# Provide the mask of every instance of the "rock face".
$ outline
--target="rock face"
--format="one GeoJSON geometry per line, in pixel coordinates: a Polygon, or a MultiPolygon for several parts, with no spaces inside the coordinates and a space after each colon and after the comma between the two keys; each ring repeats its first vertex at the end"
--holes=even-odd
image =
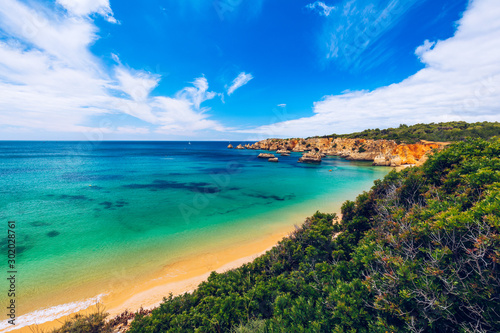
{"type": "Polygon", "coordinates": [[[240,144],[235,148],[238,149],[245,149],[245,147],[240,144]]]}
{"type": "Polygon", "coordinates": [[[233,147],[230,143],[227,147],[229,149],[233,149],[233,147]]]}
{"type": "Polygon", "coordinates": [[[321,154],[315,153],[306,153],[297,161],[300,163],[321,163],[322,159],[321,154]]]}
{"type": "Polygon", "coordinates": [[[271,158],[275,158],[275,155],[273,154],[264,153],[260,153],[258,156],[258,158],[264,158],[268,159],[271,158]]]}
{"type": "Polygon", "coordinates": [[[278,162],[279,161],[277,157],[272,157],[274,158],[269,158],[268,161],[271,162],[278,162]]]}
{"type": "Polygon", "coordinates": [[[307,139],[268,139],[246,146],[244,148],[273,151],[286,157],[290,152],[307,152],[299,161],[307,163],[317,163],[321,162],[321,158],[327,156],[339,156],[350,160],[365,161],[372,161],[373,165],[386,166],[414,165],[423,163],[429,153],[434,149],[440,149],[449,143],[443,143],[424,141],[419,142],[415,144],[398,144],[392,140],[379,140],[332,138],[311,138],[307,139]]]}

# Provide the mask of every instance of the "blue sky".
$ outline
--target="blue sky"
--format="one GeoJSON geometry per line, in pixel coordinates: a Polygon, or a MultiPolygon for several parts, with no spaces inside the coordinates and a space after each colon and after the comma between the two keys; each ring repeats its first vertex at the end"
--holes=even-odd
{"type": "Polygon", "coordinates": [[[500,120],[500,22],[500,3],[496,0],[346,0],[324,1],[249,0],[151,0],[147,1],[71,0],[0,0],[0,139],[145,140],[253,140],[269,137],[293,137],[352,132],[368,128],[379,128],[423,122],[500,120]]]}

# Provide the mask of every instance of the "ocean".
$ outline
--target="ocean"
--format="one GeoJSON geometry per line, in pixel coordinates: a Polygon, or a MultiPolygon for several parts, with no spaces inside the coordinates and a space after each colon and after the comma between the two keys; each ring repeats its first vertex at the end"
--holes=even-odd
{"type": "MultiPolygon", "coordinates": [[[[298,223],[318,210],[336,212],[347,198],[352,200],[361,192],[370,188],[374,180],[381,178],[389,172],[388,168],[372,167],[370,163],[348,161],[335,157],[326,157],[320,165],[297,164],[300,153],[293,153],[288,157],[279,157],[279,164],[256,158],[260,151],[227,149],[228,142],[49,142],[4,141],[0,143],[0,181],[1,251],[3,272],[7,272],[7,221],[15,221],[16,249],[16,315],[41,322],[65,306],[80,309],[100,295],[129,288],[137,281],[153,279],[169,265],[187,257],[250,241],[298,223]]],[[[9,281],[1,277],[0,304],[8,304],[9,281]]],[[[2,310],[0,328],[5,327],[6,312],[2,310]]],[[[235,146],[244,142],[230,142],[235,146]]]]}

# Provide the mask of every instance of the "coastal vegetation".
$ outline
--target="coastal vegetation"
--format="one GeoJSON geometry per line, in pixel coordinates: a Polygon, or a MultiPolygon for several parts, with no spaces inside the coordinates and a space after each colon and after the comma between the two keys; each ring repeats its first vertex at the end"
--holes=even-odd
{"type": "MultiPolygon", "coordinates": [[[[452,145],[430,156],[422,166],[389,173],[384,179],[378,180],[370,190],[359,195],[355,201],[346,201],[342,207],[342,217],[318,212],[264,255],[241,267],[221,274],[214,273],[193,292],[177,296],[169,295],[160,306],[149,313],[138,313],[130,324],[129,332],[390,332],[499,332],[500,325],[500,140],[469,139],[452,145]]],[[[59,332],[75,332],[79,331],[67,329],[59,332]]]]}
{"type": "Polygon", "coordinates": [[[466,138],[478,138],[487,139],[491,137],[500,135],[500,123],[496,122],[485,122],[469,123],[462,121],[456,121],[452,122],[448,122],[424,124],[418,124],[410,126],[402,124],[397,128],[379,129],[368,129],[361,132],[339,135],[335,134],[324,136],[322,138],[338,138],[361,139],[384,140],[393,140],[399,143],[413,144],[421,140],[442,142],[451,141],[460,141],[466,138]]]}
{"type": "Polygon", "coordinates": [[[167,297],[162,304],[149,315],[137,315],[129,332],[313,332],[500,332],[500,154],[500,139],[490,142],[477,139],[456,144],[432,156],[423,166],[391,173],[353,201],[344,202],[341,220],[333,214],[317,213],[270,251],[253,262],[222,274],[214,273],[191,294],[167,297]]]}

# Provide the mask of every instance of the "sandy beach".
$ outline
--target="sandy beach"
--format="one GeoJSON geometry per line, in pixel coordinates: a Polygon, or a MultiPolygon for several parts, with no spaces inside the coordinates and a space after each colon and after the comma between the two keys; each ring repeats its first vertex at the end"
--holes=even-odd
{"type": "Polygon", "coordinates": [[[92,303],[87,302],[88,306],[84,309],[41,324],[29,324],[29,318],[20,318],[16,329],[9,328],[1,330],[1,332],[20,332],[47,331],[61,326],[63,322],[77,313],[86,314],[96,311],[96,306],[103,308],[112,318],[126,310],[135,311],[142,307],[146,309],[154,308],[162,302],[163,298],[171,293],[177,295],[194,290],[199,284],[207,279],[212,271],[221,273],[238,267],[253,260],[267,251],[294,230],[293,225],[279,230],[270,234],[263,235],[262,238],[223,248],[217,251],[204,253],[164,266],[154,279],[146,281],[135,281],[131,283],[127,282],[123,287],[110,292],[99,300],[92,303]]]}

